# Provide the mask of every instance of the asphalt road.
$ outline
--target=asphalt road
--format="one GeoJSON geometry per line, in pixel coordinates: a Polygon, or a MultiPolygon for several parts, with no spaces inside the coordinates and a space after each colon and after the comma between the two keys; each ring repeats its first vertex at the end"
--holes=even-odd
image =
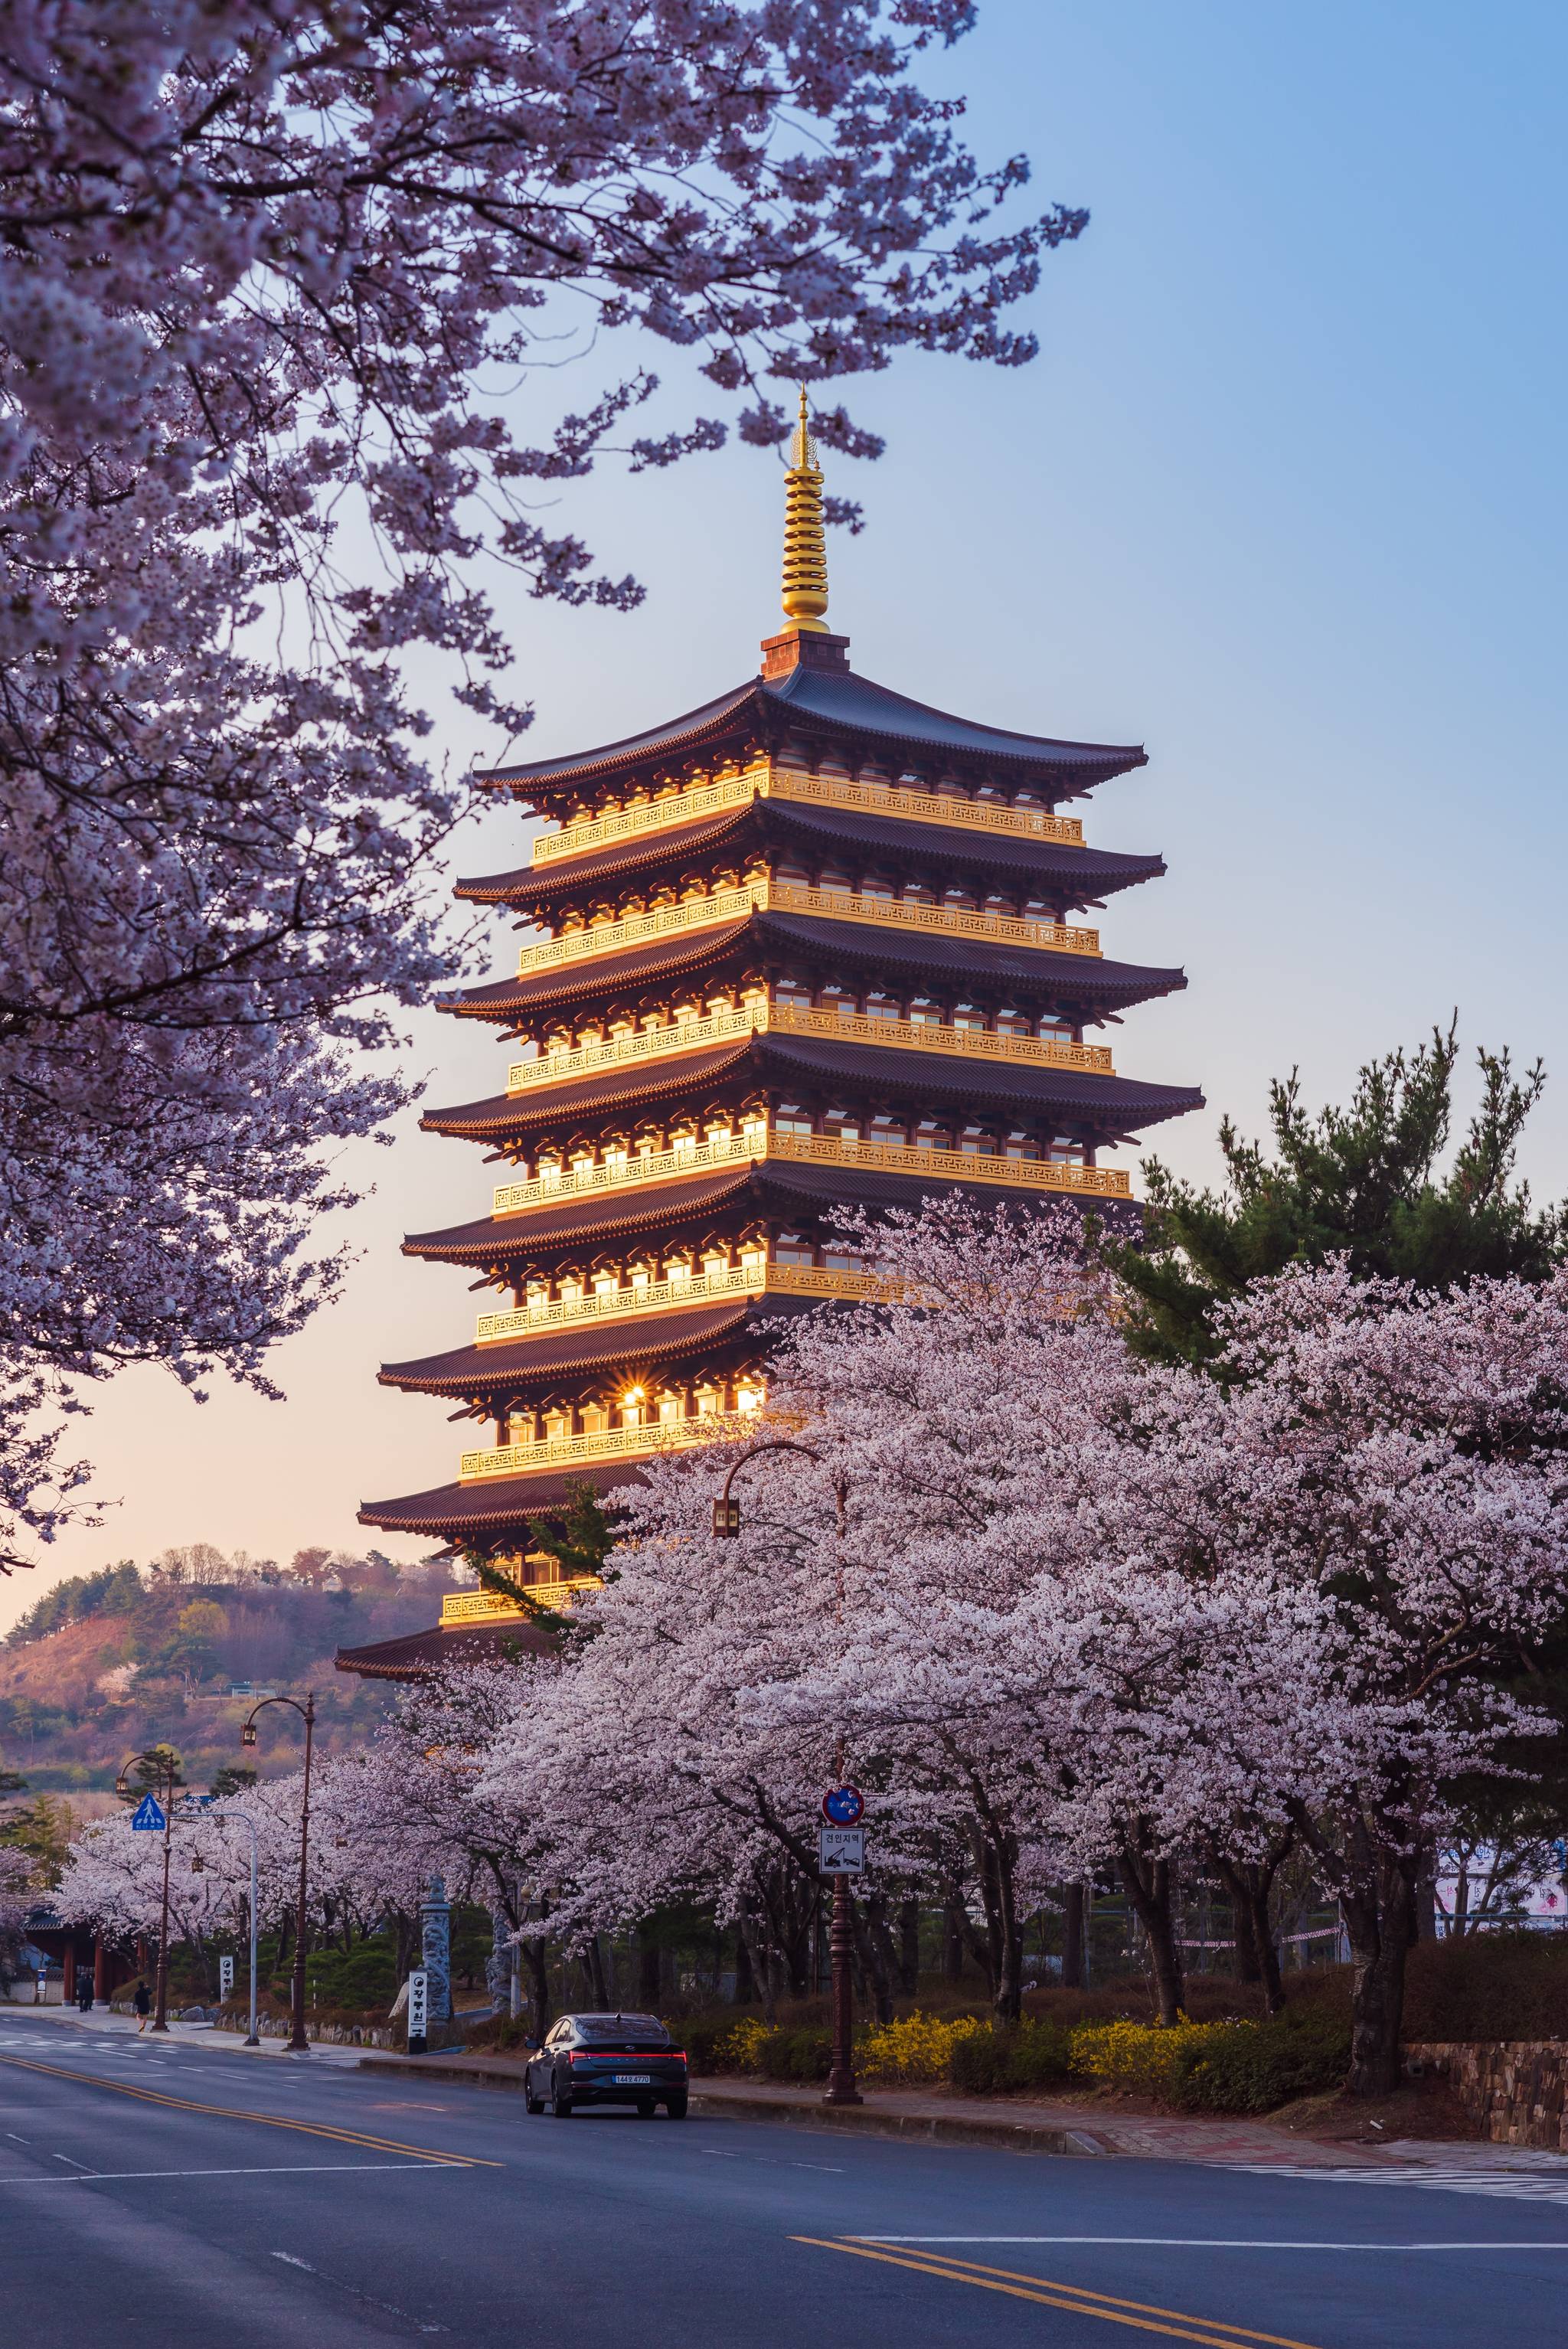
{"type": "Polygon", "coordinates": [[[1425,2182],[1250,2172],[1167,2162],[1034,2157],[915,2146],[726,2120],[527,2116],[521,2097],[185,2042],[175,2045],[0,2017],[0,2332],[26,2349],[274,2349],[295,2341],[325,2349],[445,2336],[466,2346],[665,2349],[916,2349],[925,2344],[1087,2349],[1178,2341],[1219,2349],[1410,2349],[1563,2337],[1568,2278],[1568,2175],[1476,2178],[1472,2190],[1425,2182]]]}

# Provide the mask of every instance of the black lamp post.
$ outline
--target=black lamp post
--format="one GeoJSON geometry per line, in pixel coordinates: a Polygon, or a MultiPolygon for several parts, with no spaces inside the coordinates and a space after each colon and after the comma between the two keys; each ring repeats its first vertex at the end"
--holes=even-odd
{"type": "MultiPolygon", "coordinates": [[[[862,2104],[855,2080],[852,2057],[853,2002],[853,1920],[848,1873],[841,1872],[834,1877],[830,1940],[832,2023],[831,2065],[822,2101],[834,2106],[862,2104]]],[[[769,1439],[750,1446],[729,1466],[720,1496],[713,1502],[713,1534],[719,1538],[738,1538],[741,1528],[740,1503],[732,1495],[733,1480],[740,1468],[763,1453],[784,1450],[799,1453],[820,1463],[821,1455],[809,1445],[786,1439],[769,1439]]],[[[835,1771],[841,1783],[846,1764],[842,1735],[836,1743],[835,1771]]],[[[842,1536],[844,1519],[844,1491],[841,1485],[836,1491],[839,1536],[842,1536]]],[[[840,1609],[842,1602],[841,1561],[840,1609]]]]}
{"type": "MultiPolygon", "coordinates": [[[[178,1776],[179,1759],[171,1751],[159,1762],[155,1779],[144,1782],[146,1791],[161,1790],[163,1820],[161,1904],[159,1951],[155,1980],[155,2001],[151,2031],[164,2034],[168,2033],[167,2010],[170,1845],[174,1789],[178,1776]]],[[[133,1765],[146,1763],[147,1755],[139,1754],[129,1756],[117,1777],[116,1793],[124,1799],[130,1799],[125,1778],[133,1765]]]]}
{"type": "Polygon", "coordinates": [[[290,1697],[273,1697],[262,1700],[253,1710],[243,1724],[242,1738],[243,1745],[253,1748],[258,1743],[254,1722],[258,1712],[273,1703],[288,1705],[300,1713],[305,1726],[305,1736],[298,1889],[296,1913],[296,1940],[292,1983],[292,2031],[286,2053],[309,2053],[309,2044],[305,2029],[308,1838],[314,1722],[314,1692],[309,1692],[304,1705],[290,1697]]]}

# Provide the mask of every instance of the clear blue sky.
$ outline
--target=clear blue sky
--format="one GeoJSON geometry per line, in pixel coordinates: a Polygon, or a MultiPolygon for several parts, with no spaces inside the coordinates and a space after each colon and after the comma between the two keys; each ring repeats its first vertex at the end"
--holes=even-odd
{"type": "MultiPolygon", "coordinates": [[[[865,535],[832,546],[833,623],[850,633],[857,667],[924,698],[1008,727],[1148,743],[1150,768],[1102,792],[1088,830],[1104,845],[1163,851],[1170,878],[1114,903],[1101,927],[1111,954],[1187,966],[1190,992],[1131,1015],[1117,1050],[1129,1074],[1202,1083],[1213,1111],[1161,1133],[1157,1145],[1186,1172],[1212,1171],[1214,1112],[1259,1123],[1268,1076],[1298,1061],[1314,1101],[1342,1095],[1359,1061],[1460,1009],[1466,1036],[1545,1058],[1555,1075],[1528,1155],[1538,1191],[1568,1191],[1568,1054],[1563,978],[1564,172],[1562,119],[1568,15],[1542,4],[1278,6],[982,0],[980,30],[935,69],[971,96],[970,133],[982,153],[1029,150],[1038,193],[1091,208],[1082,242],[1049,262],[1033,313],[1043,355],[1016,375],[913,358],[853,396],[891,449],[876,467],[836,467],[834,482],[866,501],[865,535]]],[[[378,1392],[375,1363],[461,1341],[474,1309],[460,1274],[400,1262],[399,1234],[482,1211],[490,1178],[473,1150],[416,1135],[409,1118],[352,1231],[366,1255],[343,1303],[277,1357],[283,1405],[219,1392],[204,1410],[150,1374],[103,1390],[81,1436],[120,1507],[0,1591],[1,1624],[56,1574],[198,1538],[284,1557],[304,1541],[356,1544],[356,1502],[448,1478],[459,1446],[439,1403],[378,1392]]],[[[614,572],[635,568],[651,595],[634,617],[519,608],[511,615],[538,713],[531,754],[588,745],[685,709],[747,675],[777,611],[778,469],[738,450],[642,482],[593,484],[576,513],[614,572]]],[[[493,1090],[499,1048],[430,1016],[418,1024],[413,1065],[433,1069],[437,1102],[493,1090]]],[[[512,817],[493,820],[457,860],[470,872],[516,858],[525,834],[512,817]]],[[[472,732],[449,737],[459,763],[498,748],[472,732]]]]}

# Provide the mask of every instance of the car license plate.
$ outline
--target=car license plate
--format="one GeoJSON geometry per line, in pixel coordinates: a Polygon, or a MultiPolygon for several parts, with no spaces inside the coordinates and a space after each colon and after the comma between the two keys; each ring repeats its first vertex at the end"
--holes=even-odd
{"type": "Polygon", "coordinates": [[[652,2085],[652,2075],[620,2074],[614,2076],[616,2085],[652,2085]]]}

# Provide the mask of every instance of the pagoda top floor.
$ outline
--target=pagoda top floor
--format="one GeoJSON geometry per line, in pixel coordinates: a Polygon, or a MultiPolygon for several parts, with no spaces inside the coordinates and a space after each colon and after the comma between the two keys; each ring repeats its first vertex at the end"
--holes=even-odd
{"type": "Polygon", "coordinates": [[[1000,802],[1051,807],[1148,762],[1142,746],[1100,744],[1026,735],[954,716],[899,693],[850,670],[845,638],[793,628],[764,643],[762,673],[678,718],[619,741],[562,759],[482,771],[477,780],[564,823],[574,811],[595,810],[606,799],[688,787],[695,775],[713,776],[764,761],[915,782],[934,790],[946,780],[967,791],[993,792],[1000,802]]]}

